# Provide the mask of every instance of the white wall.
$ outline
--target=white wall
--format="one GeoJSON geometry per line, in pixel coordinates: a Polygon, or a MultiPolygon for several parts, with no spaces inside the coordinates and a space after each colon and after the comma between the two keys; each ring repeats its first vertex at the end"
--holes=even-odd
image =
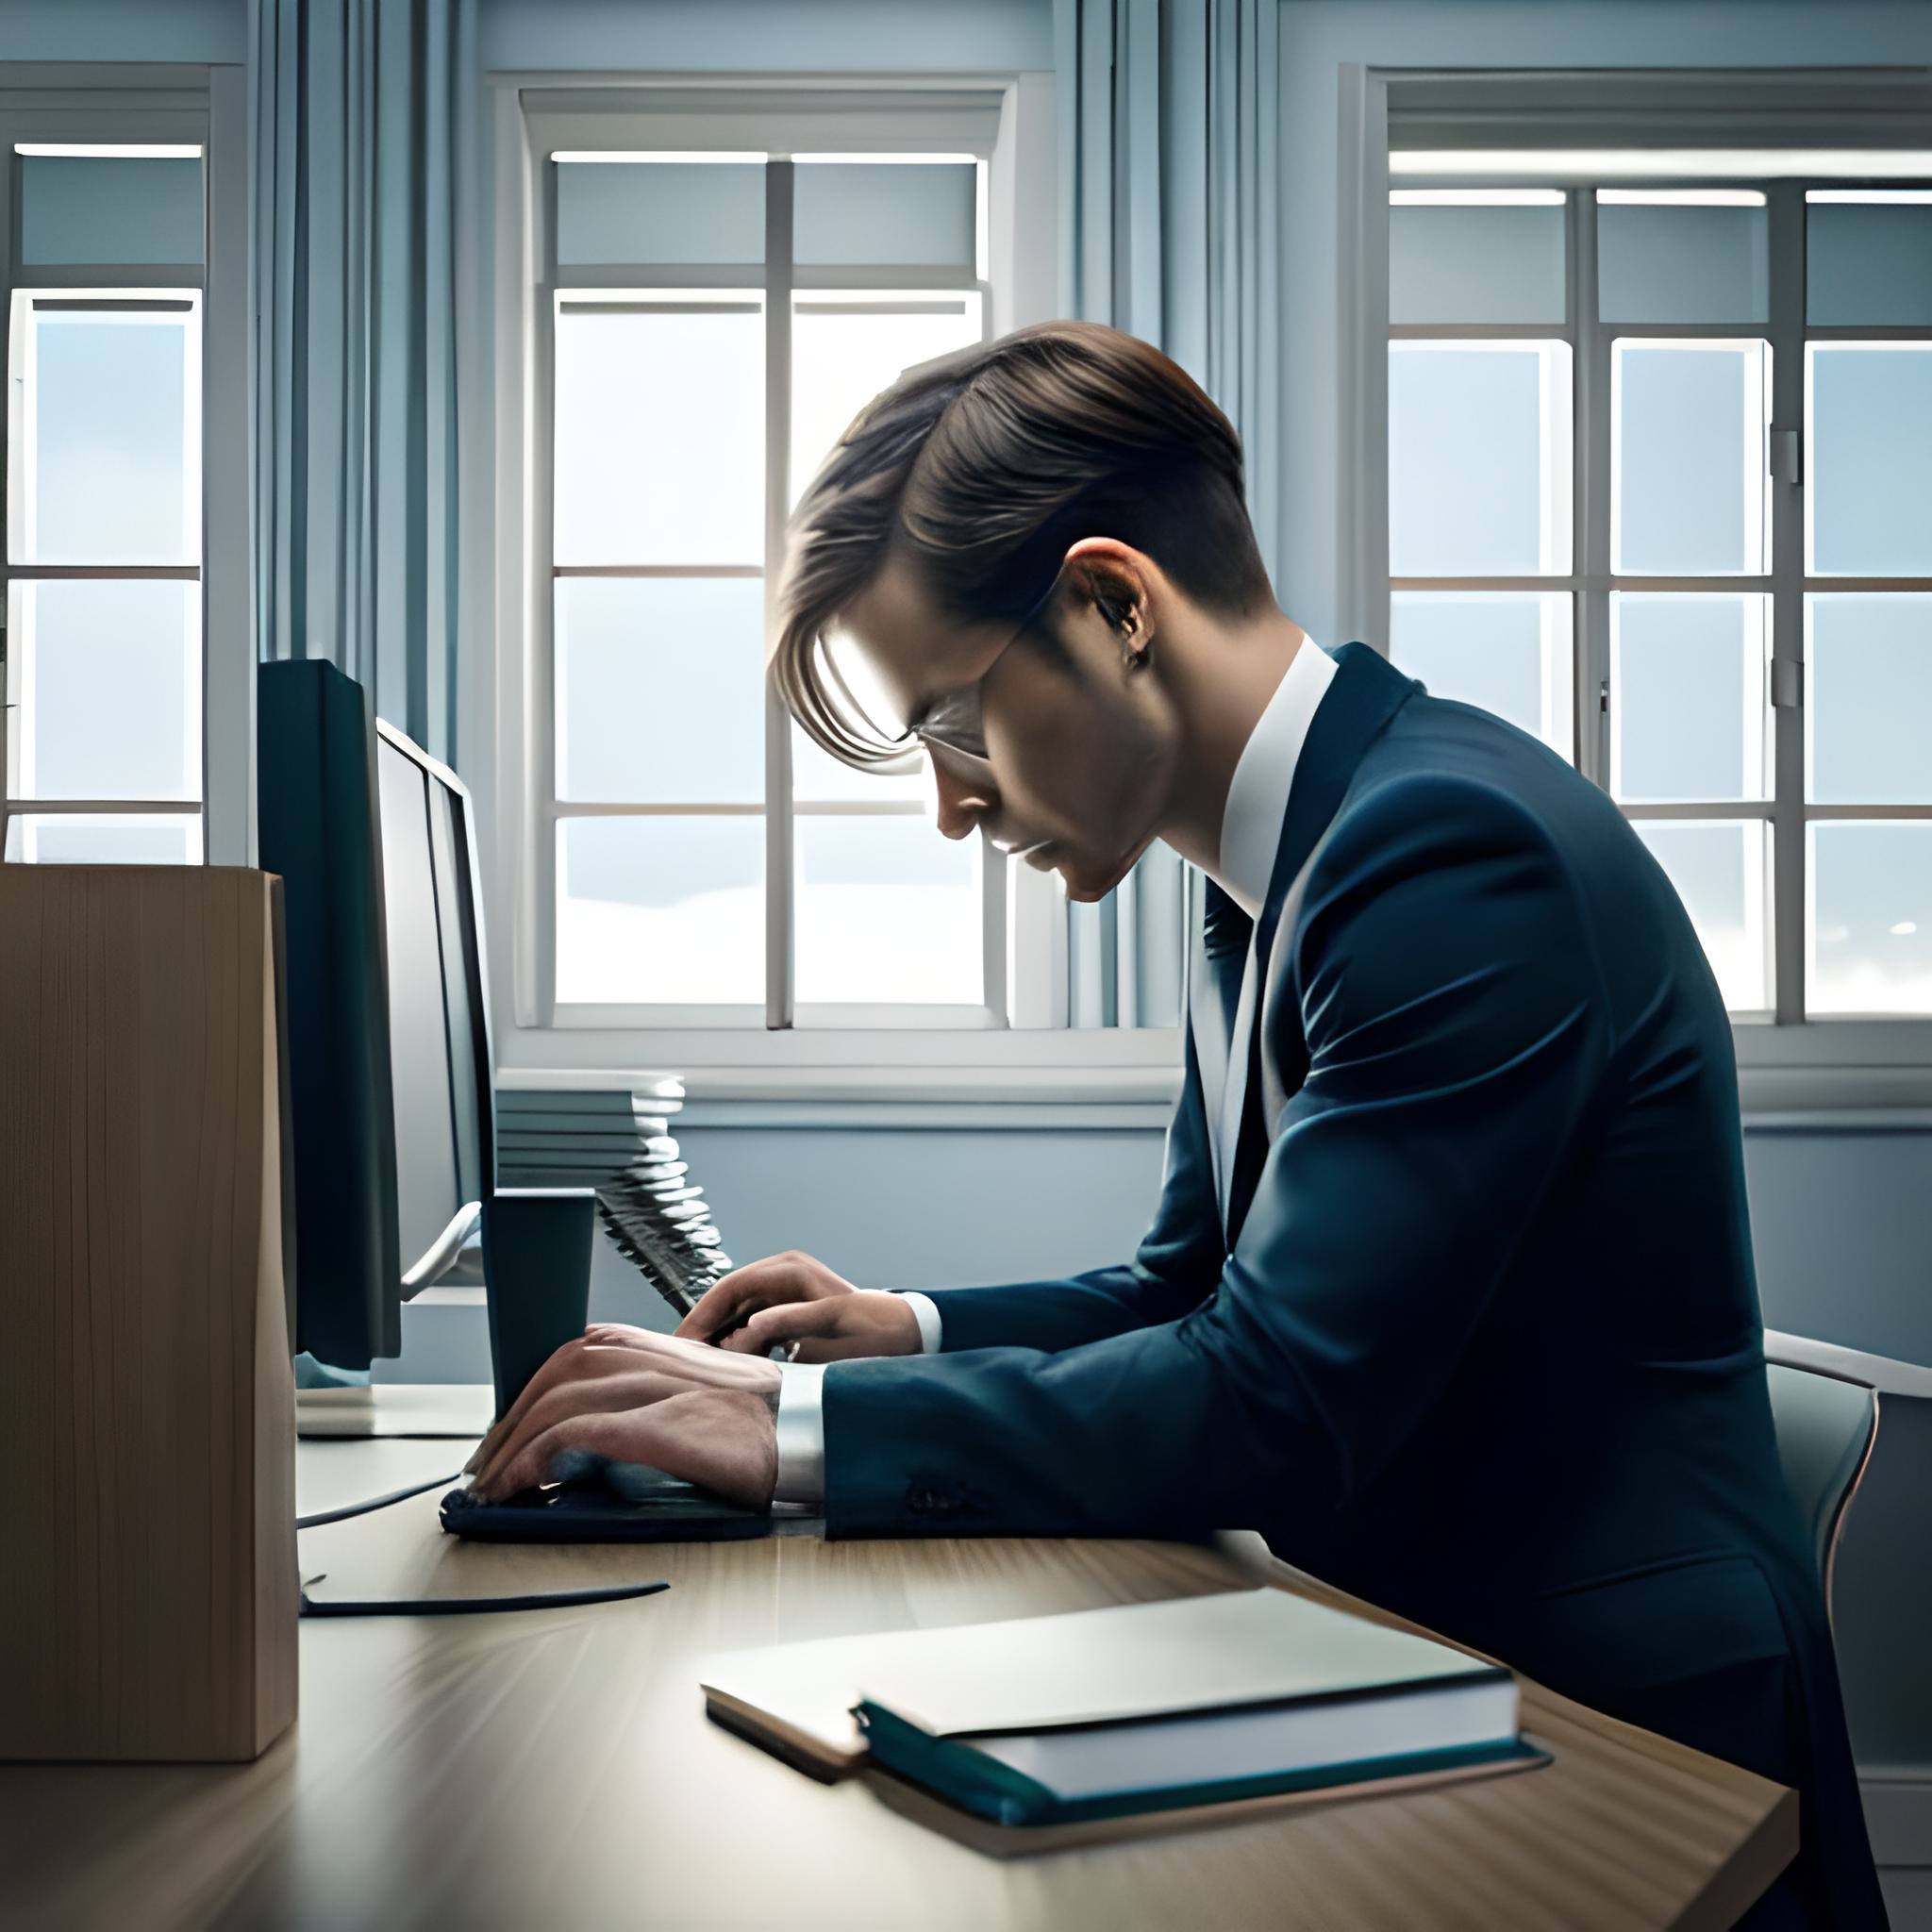
{"type": "Polygon", "coordinates": [[[1053,64],[1051,0],[481,0],[480,48],[485,69],[672,70],[727,72],[951,72],[1049,68],[1053,64]]]}

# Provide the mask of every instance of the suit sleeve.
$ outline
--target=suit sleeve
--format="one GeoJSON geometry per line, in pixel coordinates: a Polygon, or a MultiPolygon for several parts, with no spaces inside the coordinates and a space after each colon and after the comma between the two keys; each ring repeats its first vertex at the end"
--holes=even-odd
{"type": "Polygon", "coordinates": [[[1572,883],[1537,822],[1511,799],[1469,780],[1432,775],[1389,782],[1345,812],[1311,868],[1290,962],[1309,1057],[1307,1078],[1280,1119],[1238,1242],[1208,1296],[1183,1314],[1052,1354],[1016,1347],[833,1365],[825,1376],[826,1512],[831,1533],[1199,1534],[1328,1516],[1374,1477],[1431,1410],[1524,1235],[1575,1158],[1608,1057],[1608,1011],[1572,883]]]}
{"type": "Polygon", "coordinates": [[[1187,1033],[1184,1084],[1167,1135],[1163,1184],[1155,1217],[1132,1262],[1048,1281],[929,1291],[941,1318],[941,1351],[954,1353],[1004,1345],[1053,1353],[1077,1347],[1132,1328],[1174,1321],[1211,1293],[1224,1257],[1195,1049],[1191,1027],[1187,1033]]]}

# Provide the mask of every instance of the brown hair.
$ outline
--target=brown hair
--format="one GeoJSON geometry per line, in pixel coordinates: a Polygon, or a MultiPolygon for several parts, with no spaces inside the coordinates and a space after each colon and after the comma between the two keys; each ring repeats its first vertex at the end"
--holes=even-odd
{"type": "Polygon", "coordinates": [[[1241,443],[1228,419],[1180,367],[1148,343],[1101,325],[1056,320],[911,369],[858,413],[821,468],[791,518],[770,666],[781,695],[799,723],[828,753],[851,765],[875,764],[902,750],[872,733],[820,647],[824,629],[871,582],[891,549],[913,554],[940,607],[959,621],[1019,621],[1049,590],[1068,547],[1085,536],[1109,536],[1149,555],[1190,599],[1218,615],[1245,616],[1273,595],[1244,505],[1241,443]]]}

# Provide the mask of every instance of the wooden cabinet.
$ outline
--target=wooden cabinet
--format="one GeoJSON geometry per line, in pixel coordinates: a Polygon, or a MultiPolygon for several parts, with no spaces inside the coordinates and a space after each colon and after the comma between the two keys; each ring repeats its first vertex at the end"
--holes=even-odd
{"type": "Polygon", "coordinates": [[[0,866],[0,1758],[242,1760],[257,1757],[294,1718],[297,1688],[292,1384],[277,988],[279,880],[241,868],[0,866]]]}

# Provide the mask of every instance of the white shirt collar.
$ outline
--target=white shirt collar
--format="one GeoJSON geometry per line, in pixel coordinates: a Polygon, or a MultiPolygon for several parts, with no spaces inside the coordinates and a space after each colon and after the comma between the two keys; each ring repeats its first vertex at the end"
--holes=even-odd
{"type": "Polygon", "coordinates": [[[1296,766],[1315,712],[1336,672],[1336,660],[1306,637],[1242,749],[1230,783],[1222,829],[1216,880],[1253,920],[1257,917],[1267,893],[1296,766]]]}

